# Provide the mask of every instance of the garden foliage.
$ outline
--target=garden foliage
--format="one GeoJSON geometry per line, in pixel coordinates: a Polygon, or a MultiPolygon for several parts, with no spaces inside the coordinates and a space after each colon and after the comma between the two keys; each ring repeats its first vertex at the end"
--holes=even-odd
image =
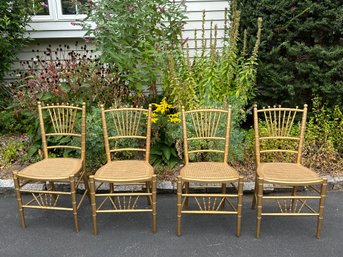
{"type": "Polygon", "coordinates": [[[101,52],[101,58],[102,62],[107,63],[117,70],[121,78],[130,89],[134,88],[140,91],[149,88],[151,94],[156,95],[156,85],[164,60],[164,52],[177,47],[180,43],[179,38],[184,21],[184,15],[182,12],[182,5],[168,0],[128,0],[124,1],[120,0],[103,0],[101,1],[88,1],[88,16],[82,25],[88,29],[88,36],[93,35],[95,40],[96,45],[101,52]],[[90,21],[95,24],[95,28],[90,25],[90,21]]]}
{"type": "MultiPolygon", "coordinates": [[[[21,48],[27,43],[29,39],[24,35],[25,31],[25,27],[29,20],[29,15],[27,11],[26,5],[26,1],[22,0],[4,1],[0,1],[0,61],[0,84],[3,80],[6,72],[10,70],[13,63],[17,59],[17,55],[21,48]]],[[[6,88],[0,85],[0,103],[4,100],[3,98],[7,96],[6,92],[6,88]]],[[[0,106],[4,106],[1,103],[0,106]]]]}
{"type": "MultiPolygon", "coordinates": [[[[257,60],[262,26],[262,19],[256,19],[258,29],[255,32],[256,38],[254,47],[249,55],[245,47],[239,49],[238,42],[241,39],[239,34],[240,16],[240,11],[237,10],[237,1],[233,1],[232,4],[231,12],[225,11],[225,26],[223,48],[218,51],[217,26],[211,22],[210,39],[208,43],[205,34],[205,25],[206,11],[203,12],[203,18],[201,36],[198,36],[199,32],[195,29],[195,55],[193,59],[190,55],[189,48],[187,42],[184,49],[177,50],[168,53],[168,66],[163,75],[163,85],[164,95],[169,95],[169,101],[175,105],[180,110],[181,106],[185,106],[185,110],[203,107],[214,107],[225,108],[228,104],[232,105],[233,113],[232,117],[233,121],[232,125],[233,129],[231,141],[232,146],[231,157],[241,159],[243,150],[242,140],[243,135],[239,128],[240,123],[245,119],[246,112],[246,108],[248,101],[253,95],[255,85],[257,60]]],[[[247,37],[243,35],[243,41],[247,37]]]]}
{"type": "MultiPolygon", "coordinates": [[[[255,31],[257,27],[255,21],[259,17],[263,17],[264,22],[259,58],[260,62],[257,71],[256,101],[263,105],[269,105],[280,104],[288,106],[302,105],[306,103],[311,104],[311,99],[317,95],[323,96],[331,108],[336,105],[343,106],[343,8],[342,0],[329,0],[317,1],[313,0],[295,1],[278,1],[266,0],[256,1],[240,0],[241,24],[248,28],[248,32],[255,31]]],[[[248,47],[253,49],[254,39],[249,32],[248,37],[248,47]]]]}

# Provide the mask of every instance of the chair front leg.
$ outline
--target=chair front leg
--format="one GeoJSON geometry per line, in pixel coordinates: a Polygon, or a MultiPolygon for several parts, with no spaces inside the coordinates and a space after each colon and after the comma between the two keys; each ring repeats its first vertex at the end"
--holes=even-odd
{"type": "Polygon", "coordinates": [[[260,235],[261,222],[262,216],[263,195],[263,180],[259,178],[258,177],[257,190],[257,210],[256,227],[256,238],[258,239],[260,235]]]}
{"type": "Polygon", "coordinates": [[[317,231],[316,235],[318,239],[320,239],[320,235],[323,221],[324,211],[325,204],[327,191],[327,178],[323,178],[323,182],[321,186],[320,197],[321,195],[319,206],[319,214],[317,224],[317,231]]]}
{"type": "Polygon", "coordinates": [[[243,196],[243,177],[239,177],[238,186],[238,193],[237,208],[237,212],[236,229],[236,236],[239,237],[240,237],[241,231],[241,222],[242,214],[243,196]]]}
{"type": "Polygon", "coordinates": [[[257,199],[258,183],[258,178],[256,174],[255,181],[254,193],[253,197],[252,204],[251,208],[254,209],[256,209],[257,199]]]}
{"type": "Polygon", "coordinates": [[[182,208],[182,180],[181,176],[178,176],[177,185],[177,235],[180,236],[181,236],[181,218],[182,212],[181,214],[182,208]]]}
{"type": "Polygon", "coordinates": [[[71,195],[72,205],[73,213],[75,228],[76,232],[79,232],[78,216],[77,209],[76,193],[75,182],[75,178],[74,176],[70,176],[69,179],[70,183],[71,195]]]}
{"type": "Polygon", "coordinates": [[[96,209],[97,209],[96,205],[95,186],[95,182],[94,177],[93,175],[89,177],[90,191],[91,201],[92,215],[93,233],[95,235],[97,235],[97,226],[96,215],[97,217],[96,209]]]}
{"type": "Polygon", "coordinates": [[[90,193],[89,183],[87,174],[86,173],[85,171],[82,176],[83,181],[84,183],[87,196],[87,197],[89,201],[90,202],[91,202],[90,193]]]}
{"type": "Polygon", "coordinates": [[[18,175],[17,177],[17,172],[13,172],[13,176],[15,189],[17,202],[18,206],[19,212],[20,217],[21,225],[22,228],[26,228],[25,218],[24,215],[24,211],[22,205],[22,198],[20,190],[20,185],[18,175]]]}
{"type": "Polygon", "coordinates": [[[157,229],[156,218],[156,200],[156,175],[153,175],[152,180],[152,232],[155,233],[156,233],[157,229]]]}

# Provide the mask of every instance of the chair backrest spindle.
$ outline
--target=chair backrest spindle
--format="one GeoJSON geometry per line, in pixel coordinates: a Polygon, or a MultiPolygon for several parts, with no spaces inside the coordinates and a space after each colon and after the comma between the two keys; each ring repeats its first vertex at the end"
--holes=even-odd
{"type": "Polygon", "coordinates": [[[110,162],[112,158],[110,154],[118,152],[145,152],[145,159],[148,163],[150,152],[151,130],[151,116],[152,109],[150,104],[148,109],[128,107],[126,108],[113,108],[105,110],[103,104],[101,108],[104,137],[107,161],[110,162]],[[145,141],[145,145],[144,148],[139,145],[133,148],[132,144],[128,147],[123,147],[119,144],[124,140],[136,140],[145,141]]]}
{"type": "Polygon", "coordinates": [[[186,111],[182,106],[182,122],[183,134],[184,148],[185,164],[189,163],[189,154],[208,153],[222,154],[224,163],[228,161],[231,121],[231,105],[227,110],[219,109],[202,109],[186,111]],[[213,142],[212,147],[190,147],[190,144],[201,141],[208,142],[213,142]],[[219,143],[223,143],[223,148],[218,147],[219,143]]]}
{"type": "Polygon", "coordinates": [[[257,167],[261,161],[261,154],[282,153],[296,155],[296,162],[301,164],[301,157],[306,123],[307,109],[307,105],[305,104],[303,109],[295,108],[283,108],[279,106],[270,107],[261,109],[257,109],[257,105],[254,105],[254,118],[255,140],[255,151],[256,162],[257,167]]]}
{"type": "Polygon", "coordinates": [[[41,102],[38,102],[38,109],[42,141],[43,153],[45,159],[49,158],[49,150],[54,149],[70,149],[80,151],[81,158],[84,162],[85,158],[86,116],[86,106],[84,102],[81,107],[74,106],[67,103],[49,105],[43,106],[41,102]],[[80,145],[72,145],[70,141],[67,145],[66,142],[73,140],[68,140],[64,141],[62,140],[67,137],[74,138],[80,138],[80,145]],[[59,138],[61,143],[56,145],[48,145],[48,138],[52,137],[59,138]]]}

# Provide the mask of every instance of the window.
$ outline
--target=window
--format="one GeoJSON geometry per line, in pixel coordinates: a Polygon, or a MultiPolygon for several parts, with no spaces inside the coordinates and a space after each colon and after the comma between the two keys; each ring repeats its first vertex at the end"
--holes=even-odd
{"type": "Polygon", "coordinates": [[[84,14],[82,12],[82,4],[85,4],[86,0],[28,0],[31,4],[33,12],[32,21],[48,21],[67,20],[71,20],[83,18],[84,14]]]}

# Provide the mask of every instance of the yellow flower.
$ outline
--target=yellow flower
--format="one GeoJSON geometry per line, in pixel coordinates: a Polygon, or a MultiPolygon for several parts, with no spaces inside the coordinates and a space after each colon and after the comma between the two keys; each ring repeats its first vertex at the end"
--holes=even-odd
{"type": "Polygon", "coordinates": [[[169,108],[173,108],[173,106],[167,103],[166,98],[165,96],[161,101],[160,104],[154,104],[156,103],[152,104],[157,108],[154,111],[154,113],[159,113],[164,114],[169,108]]]}
{"type": "Polygon", "coordinates": [[[152,123],[156,123],[158,120],[157,114],[153,112],[152,115],[151,121],[152,123]]]}
{"type": "Polygon", "coordinates": [[[176,112],[178,113],[168,115],[168,122],[173,123],[179,123],[181,121],[179,117],[180,113],[181,112],[176,112]]]}

